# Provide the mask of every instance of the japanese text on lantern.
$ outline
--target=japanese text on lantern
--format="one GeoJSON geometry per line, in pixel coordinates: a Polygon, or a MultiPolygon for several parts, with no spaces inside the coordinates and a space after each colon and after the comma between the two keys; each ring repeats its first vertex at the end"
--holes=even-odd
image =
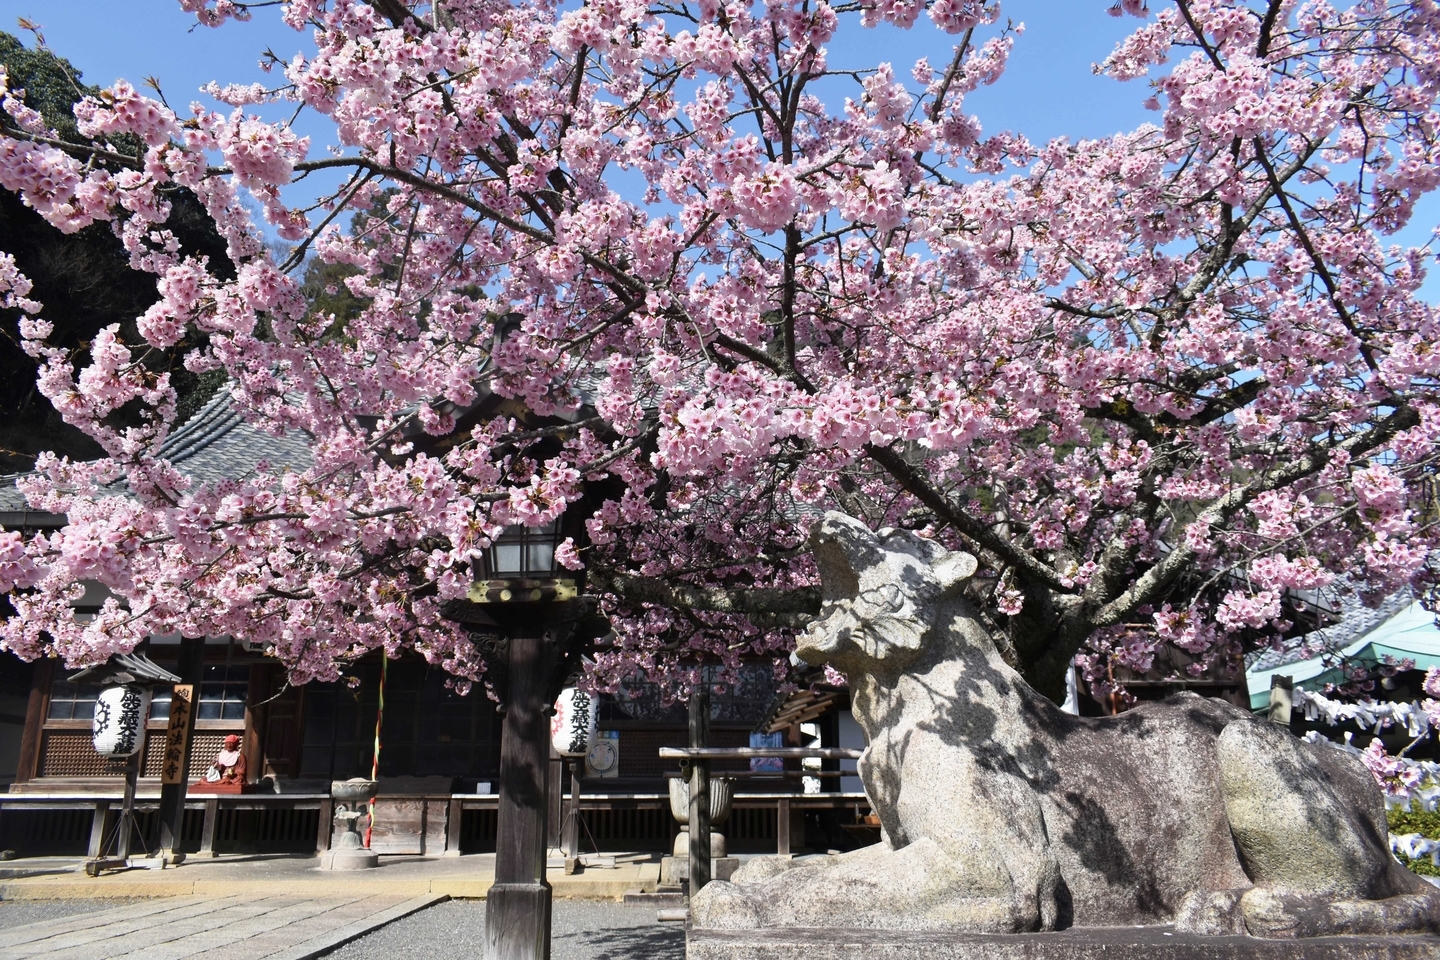
{"type": "Polygon", "coordinates": [[[174,685],[162,769],[162,784],[179,784],[185,781],[187,770],[187,736],[194,695],[194,685],[188,684],[174,685]]]}

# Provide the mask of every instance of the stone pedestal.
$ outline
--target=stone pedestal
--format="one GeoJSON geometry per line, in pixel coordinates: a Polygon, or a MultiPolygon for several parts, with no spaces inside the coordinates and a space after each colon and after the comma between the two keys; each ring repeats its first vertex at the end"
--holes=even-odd
{"type": "Polygon", "coordinates": [[[361,847],[351,849],[339,848],[322,855],[322,868],[339,871],[359,870],[373,868],[378,865],[378,855],[371,849],[361,847]]]}
{"type": "MultiPolygon", "coordinates": [[[[666,886],[677,886],[689,879],[689,857],[667,856],[662,858],[659,885],[666,886]]],[[[729,881],[739,867],[740,863],[737,857],[721,856],[711,856],[712,880],[720,880],[729,881]]]]}
{"type": "MultiPolygon", "coordinates": [[[[342,804],[340,811],[335,817],[335,821],[346,828],[333,850],[322,858],[322,868],[334,870],[356,870],[372,868],[378,865],[378,855],[372,850],[365,847],[358,831],[358,820],[365,815],[357,804],[356,809],[348,809],[342,804]]],[[[345,797],[343,790],[340,796],[345,797]]],[[[356,803],[352,798],[349,802],[356,803]]]]}
{"type": "Polygon", "coordinates": [[[1210,937],[1176,933],[1168,926],[1074,929],[1053,933],[996,935],[842,928],[766,928],[747,930],[690,929],[687,934],[686,960],[1118,960],[1138,957],[1147,960],[1435,960],[1440,957],[1440,939],[1427,937],[1382,937],[1356,936],[1271,940],[1239,936],[1210,937]]]}
{"type": "MultiPolygon", "coordinates": [[[[672,858],[688,858],[689,854],[690,840],[688,826],[683,826],[672,846],[672,858]]],[[[710,858],[723,858],[728,856],[728,848],[725,836],[721,833],[712,831],[710,835],[710,858]]]]}

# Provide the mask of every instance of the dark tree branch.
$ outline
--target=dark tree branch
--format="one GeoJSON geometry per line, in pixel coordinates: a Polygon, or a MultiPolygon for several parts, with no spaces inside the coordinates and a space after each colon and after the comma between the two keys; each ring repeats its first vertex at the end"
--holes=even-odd
{"type": "MultiPolygon", "coordinates": [[[[1286,486],[1321,470],[1330,461],[1333,450],[1319,449],[1257,476],[1250,482],[1236,488],[1210,505],[1192,522],[1212,527],[1220,526],[1263,493],[1286,486]]],[[[1196,560],[1196,551],[1181,538],[1171,551],[1128,589],[1087,618],[1089,629],[1099,629],[1120,623],[1138,607],[1153,600],[1196,560]]],[[[1337,445],[1335,449],[1342,449],[1354,456],[1367,453],[1392,439],[1398,433],[1419,423],[1419,416],[1407,406],[1401,406],[1369,429],[1337,445]]]]}
{"type": "Polygon", "coordinates": [[[939,517],[986,552],[1057,592],[1072,593],[1074,589],[1065,587],[1056,571],[1012,542],[996,534],[993,530],[958,507],[941,491],[936,488],[893,448],[867,443],[865,453],[896,480],[904,489],[923,503],[939,517]]]}
{"type": "Polygon", "coordinates": [[[613,593],[631,602],[747,616],[771,617],[784,616],[811,618],[819,614],[821,600],[820,587],[801,587],[790,589],[698,586],[655,578],[592,569],[587,571],[587,584],[590,589],[613,593]]]}

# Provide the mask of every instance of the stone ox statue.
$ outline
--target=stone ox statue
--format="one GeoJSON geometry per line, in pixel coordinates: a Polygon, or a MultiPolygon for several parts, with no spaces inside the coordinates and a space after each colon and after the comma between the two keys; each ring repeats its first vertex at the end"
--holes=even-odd
{"type": "Polygon", "coordinates": [[[999,932],[1172,923],[1184,932],[1282,937],[1433,932],[1440,928],[1440,892],[1390,857],[1381,794],[1363,765],[1342,750],[1306,744],[1279,726],[1219,701],[1183,694],[1109,718],[1087,719],[1063,713],[1003,661],[959,588],[976,570],[975,559],[902,531],[870,529],[834,512],[820,524],[814,543],[825,597],[821,616],[799,641],[797,654],[810,664],[830,663],[848,677],[855,715],[870,741],[858,769],[883,828],[881,843],[845,854],[793,864],[783,857],[754,860],[727,882],[713,882],[692,898],[691,921],[699,928],[825,926],[999,932]]]}

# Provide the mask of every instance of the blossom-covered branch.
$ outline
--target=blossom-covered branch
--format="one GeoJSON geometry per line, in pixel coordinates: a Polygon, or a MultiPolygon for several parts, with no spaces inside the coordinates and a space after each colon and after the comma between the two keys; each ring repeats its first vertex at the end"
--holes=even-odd
{"type": "Polygon", "coordinates": [[[14,606],[2,643],[21,654],[89,662],[158,632],[233,634],[270,647],[298,680],[329,676],[366,649],[408,645],[465,679],[483,669],[467,632],[441,615],[467,589],[473,563],[505,525],[544,525],[583,501],[587,533],[559,554],[602,593],[614,628],[596,677],[768,655],[782,668],[814,571],[804,548],[810,516],[838,506],[877,526],[907,526],[981,558],[970,591],[1000,642],[1037,686],[1057,696],[1070,659],[1144,668],[1161,644],[1181,646],[1201,671],[1288,631],[1282,596],[1343,581],[1366,593],[1435,589],[1433,475],[1440,419],[1436,310],[1420,293],[1433,250],[1395,242],[1439,183],[1440,11],[1428,0],[1331,5],[1217,0],[1120,7],[1144,20],[1100,66],[1156,112],[1156,123],[1105,139],[1031,143],[965,111],[966,96],[999,76],[1024,31],[981,0],[648,4],[639,0],[454,0],[433,4],[289,0],[274,7],[182,0],[204,25],[269,14],[315,37],[314,53],[272,60],[277,85],[217,85],[183,117],[123,81],[76,106],[79,136],[65,139],[8,86],[0,119],[0,181],[62,232],[108,222],[137,268],[155,274],[160,300],[136,321],[143,344],[106,330],[81,358],[54,345],[43,307],[0,265],[45,397],[107,453],[88,464],[44,457],[24,487],[33,507],[67,515],[67,527],[25,541],[6,533],[0,579],[14,606]],[[311,466],[205,485],[155,457],[177,419],[174,389],[144,358],[189,342],[188,369],[225,372],[235,407],[258,428],[312,438],[311,466]],[[827,48],[838,34],[884,24],[956,37],[946,61],[833,68],[827,48]],[[227,244],[225,264],[187,249],[162,226],[176,190],[199,199],[227,244]],[[80,580],[99,580],[113,595],[94,619],[77,620],[71,602],[80,580]],[[323,149],[257,110],[274,103],[324,129],[323,149]],[[305,294],[304,271],[326,269],[344,312],[305,294]],[[344,182],[317,203],[300,180],[329,171],[344,182]]]}

